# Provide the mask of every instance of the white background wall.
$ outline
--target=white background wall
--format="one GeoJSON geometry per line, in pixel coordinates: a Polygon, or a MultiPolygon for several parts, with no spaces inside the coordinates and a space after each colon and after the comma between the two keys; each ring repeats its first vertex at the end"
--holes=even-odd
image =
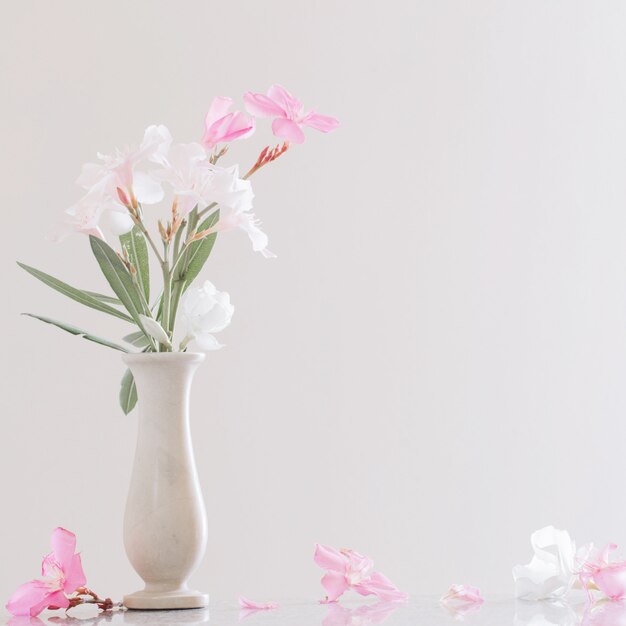
{"type": "MultiPolygon", "coordinates": [[[[221,236],[204,275],[231,294],[237,314],[222,338],[228,348],[210,355],[196,381],[193,398],[194,443],[210,522],[209,552],[193,582],[217,599],[233,601],[239,592],[261,599],[322,597],[311,549],[316,541],[365,551],[403,590],[439,594],[453,582],[474,583],[488,592],[511,592],[510,566],[529,557],[528,534],[546,523],[568,528],[577,539],[626,543],[626,508],[623,501],[626,394],[626,4],[618,1],[312,1],[81,2],[24,0],[4,6],[0,35],[1,100],[0,131],[2,300],[0,598],[36,574],[52,528],[60,524],[76,532],[90,584],[116,598],[140,584],[123,555],[121,524],[134,447],[136,416],[124,417],[117,408],[118,382],[123,370],[118,354],[17,315],[23,311],[46,314],[119,339],[125,326],[62,298],[15,267],[19,259],[85,288],[105,289],[85,239],[77,237],[57,247],[42,240],[52,223],[80,195],[73,183],[83,162],[140,137],[146,124],[166,123],[180,142],[199,139],[204,113],[213,95],[235,95],[281,82],[307,103],[342,120],[342,129],[329,137],[310,131],[306,142],[255,179],[256,208],[279,258],[270,262],[252,253],[245,235],[221,236]]],[[[269,137],[267,132],[231,150],[246,165],[269,137]]]]}

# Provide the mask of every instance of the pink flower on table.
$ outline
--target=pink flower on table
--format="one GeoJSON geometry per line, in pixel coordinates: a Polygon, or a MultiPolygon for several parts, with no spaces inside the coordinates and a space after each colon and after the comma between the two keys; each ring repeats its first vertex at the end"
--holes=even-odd
{"type": "Polygon", "coordinates": [[[229,111],[233,103],[232,99],[227,97],[216,97],[212,102],[205,118],[205,130],[202,143],[205,147],[211,149],[221,142],[226,143],[235,140],[249,137],[255,131],[255,119],[240,111],[231,112],[229,111]]]}
{"type": "Polygon", "coordinates": [[[280,85],[272,85],[265,96],[259,93],[247,92],[243,97],[247,112],[257,117],[273,117],[272,128],[273,134],[294,143],[303,143],[305,138],[302,126],[307,126],[325,133],[330,132],[339,127],[339,121],[335,118],[317,113],[313,110],[305,111],[302,102],[293,96],[280,85]]]}
{"type": "Polygon", "coordinates": [[[6,606],[9,612],[16,616],[36,616],[47,608],[66,608],[70,606],[67,596],[86,584],[86,580],[82,567],[80,555],[75,553],[76,539],[74,534],[62,528],[57,528],[52,533],[51,542],[52,552],[44,557],[42,565],[42,579],[33,580],[22,585],[14,592],[6,606]]]}
{"type": "Polygon", "coordinates": [[[578,559],[581,565],[579,575],[581,583],[591,597],[591,587],[592,583],[607,597],[613,600],[622,600],[626,595],[626,561],[621,561],[610,563],[610,553],[617,548],[617,544],[609,544],[601,550],[595,549],[592,543],[582,549],[583,555],[578,554],[578,559]]]}
{"type": "Polygon", "coordinates": [[[447,607],[454,616],[463,616],[469,613],[476,611],[480,608],[484,601],[478,588],[470,585],[462,584],[456,584],[451,586],[445,595],[441,598],[440,602],[447,607]]]}
{"type": "Polygon", "coordinates": [[[473,603],[482,604],[484,601],[478,588],[467,584],[456,584],[451,586],[445,595],[441,599],[441,603],[473,603]]]}
{"type": "Polygon", "coordinates": [[[327,571],[321,581],[322,585],[327,593],[324,603],[333,603],[346,591],[351,589],[363,596],[374,595],[383,601],[404,601],[408,598],[408,594],[402,592],[385,576],[379,572],[373,571],[373,560],[368,557],[347,549],[338,550],[326,545],[316,544],[314,558],[316,564],[327,571]]]}

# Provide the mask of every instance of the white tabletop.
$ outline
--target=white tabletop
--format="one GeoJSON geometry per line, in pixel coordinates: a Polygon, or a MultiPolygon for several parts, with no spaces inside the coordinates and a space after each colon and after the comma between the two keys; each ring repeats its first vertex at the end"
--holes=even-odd
{"type": "Polygon", "coordinates": [[[475,626],[600,626],[618,626],[626,624],[626,604],[607,602],[598,604],[589,612],[582,603],[575,604],[542,602],[533,603],[508,599],[489,599],[475,611],[457,613],[439,604],[436,598],[413,598],[405,604],[393,605],[371,602],[346,602],[334,605],[322,605],[312,602],[282,602],[277,610],[243,613],[234,603],[212,605],[209,609],[166,611],[122,611],[102,614],[89,620],[66,617],[63,611],[46,611],[38,618],[10,618],[6,613],[0,623],[12,626],[44,626],[53,625],[82,626],[135,624],[142,625],[211,624],[215,626],[231,626],[242,624],[246,626],[374,626],[381,624],[388,626],[442,626],[462,623],[475,626]]]}

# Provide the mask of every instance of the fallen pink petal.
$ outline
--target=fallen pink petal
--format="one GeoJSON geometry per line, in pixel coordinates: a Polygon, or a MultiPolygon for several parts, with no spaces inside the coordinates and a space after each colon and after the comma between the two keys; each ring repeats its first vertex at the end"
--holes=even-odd
{"type": "Polygon", "coordinates": [[[241,609],[256,611],[263,610],[272,610],[278,608],[278,603],[274,602],[259,603],[248,599],[240,595],[238,602],[241,609]]]}
{"type": "Polygon", "coordinates": [[[13,593],[6,606],[7,610],[15,616],[37,616],[48,607],[59,608],[68,608],[70,604],[67,596],[86,584],[86,580],[82,567],[80,555],[75,554],[76,536],[71,532],[59,527],[53,531],[51,539],[52,552],[43,558],[42,569],[43,580],[32,580],[22,585],[13,593]]]}
{"type": "Polygon", "coordinates": [[[408,594],[400,591],[386,576],[379,572],[373,571],[373,560],[369,557],[348,549],[338,550],[330,546],[316,543],[314,555],[315,564],[328,572],[322,577],[321,583],[326,592],[326,596],[322,603],[334,603],[348,590],[352,590],[363,596],[373,595],[384,601],[395,602],[408,600],[408,594]]]}
{"type": "Polygon", "coordinates": [[[441,598],[441,602],[445,604],[481,604],[484,602],[484,598],[482,597],[478,588],[467,584],[456,584],[451,586],[445,595],[441,598]]]}

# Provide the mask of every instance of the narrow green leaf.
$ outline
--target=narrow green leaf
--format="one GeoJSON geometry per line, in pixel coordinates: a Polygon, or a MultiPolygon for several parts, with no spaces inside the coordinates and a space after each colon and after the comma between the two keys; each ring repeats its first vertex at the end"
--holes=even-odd
{"type": "Polygon", "coordinates": [[[90,242],[92,250],[106,279],[109,283],[113,291],[118,297],[137,325],[143,330],[143,326],[139,317],[143,310],[143,306],[141,301],[141,297],[137,290],[129,273],[115,251],[105,242],[100,238],[90,235],[90,242]]]}
{"type": "Polygon", "coordinates": [[[121,383],[119,398],[120,405],[125,415],[129,414],[135,406],[137,402],[137,391],[133,375],[129,368],[124,373],[121,383]]]}
{"type": "Polygon", "coordinates": [[[102,302],[113,304],[119,306],[123,305],[118,298],[90,291],[84,291],[84,292],[102,302]]]}
{"type": "Polygon", "coordinates": [[[150,341],[142,331],[138,331],[127,335],[123,337],[123,340],[132,345],[136,347],[142,348],[146,347],[150,345],[150,341]]]}
{"type": "Polygon", "coordinates": [[[130,232],[120,236],[120,240],[121,244],[127,251],[131,262],[135,268],[138,282],[143,291],[147,303],[150,299],[149,257],[147,243],[143,234],[136,225],[130,232]]]}
{"type": "MultiPolygon", "coordinates": [[[[199,274],[208,258],[214,245],[218,233],[213,233],[202,239],[192,243],[189,248],[186,266],[181,275],[181,279],[185,281],[184,291],[186,290],[199,274]]],[[[197,232],[201,232],[210,228],[216,224],[219,219],[219,209],[212,214],[198,226],[197,232]]]]}
{"type": "Polygon", "coordinates": [[[72,299],[86,306],[130,322],[134,321],[128,315],[110,306],[96,297],[95,294],[77,289],[37,269],[18,262],[20,267],[50,287],[72,299]]]}
{"type": "Polygon", "coordinates": [[[53,325],[75,336],[79,336],[89,341],[127,353],[129,352],[126,348],[122,346],[109,341],[105,339],[100,338],[74,326],[48,318],[28,313],[24,313],[23,315],[37,319],[45,323],[53,325]]]}

